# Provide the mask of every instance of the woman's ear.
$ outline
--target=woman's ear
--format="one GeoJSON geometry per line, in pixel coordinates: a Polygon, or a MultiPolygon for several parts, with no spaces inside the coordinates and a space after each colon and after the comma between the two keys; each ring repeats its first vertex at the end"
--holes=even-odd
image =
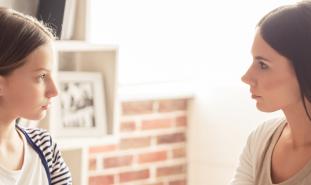
{"type": "Polygon", "coordinates": [[[0,96],[3,96],[5,91],[5,87],[6,81],[5,77],[4,77],[0,75],[0,96]]]}

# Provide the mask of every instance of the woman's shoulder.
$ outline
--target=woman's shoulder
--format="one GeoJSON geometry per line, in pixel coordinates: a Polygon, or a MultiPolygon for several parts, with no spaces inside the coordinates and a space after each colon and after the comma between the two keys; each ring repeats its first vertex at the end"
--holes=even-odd
{"type": "Polygon", "coordinates": [[[254,136],[264,138],[273,135],[273,134],[279,126],[286,123],[286,119],[283,117],[275,117],[277,118],[272,118],[265,121],[257,126],[257,127],[252,133],[254,136]]]}
{"type": "Polygon", "coordinates": [[[256,152],[256,153],[264,149],[271,138],[273,134],[274,134],[278,127],[286,123],[286,119],[283,117],[279,117],[275,118],[269,119],[260,124],[257,128],[252,131],[248,138],[248,143],[254,152],[256,152]]]}

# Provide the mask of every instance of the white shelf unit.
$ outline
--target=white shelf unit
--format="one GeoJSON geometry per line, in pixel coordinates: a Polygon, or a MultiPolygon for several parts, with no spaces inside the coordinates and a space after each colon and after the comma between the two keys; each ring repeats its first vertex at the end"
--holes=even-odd
{"type": "Polygon", "coordinates": [[[107,143],[114,143],[117,139],[117,130],[119,122],[118,120],[119,108],[118,109],[119,104],[117,98],[117,59],[118,51],[116,46],[98,45],[87,43],[83,41],[56,41],[55,44],[56,58],[55,69],[56,80],[58,71],[96,72],[101,72],[103,79],[103,91],[105,95],[105,101],[107,120],[107,133],[103,133],[103,135],[99,137],[81,137],[77,136],[73,137],[62,137],[58,136],[55,124],[59,124],[53,118],[61,115],[56,115],[49,111],[45,119],[41,121],[40,126],[48,130],[57,142],[62,152],[64,159],[68,165],[72,174],[73,180],[73,184],[78,185],[86,185],[88,182],[88,150],[90,146],[101,145],[107,143]]]}

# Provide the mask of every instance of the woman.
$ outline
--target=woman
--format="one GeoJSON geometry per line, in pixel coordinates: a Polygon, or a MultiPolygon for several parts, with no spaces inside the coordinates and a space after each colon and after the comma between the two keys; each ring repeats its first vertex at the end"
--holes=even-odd
{"type": "Polygon", "coordinates": [[[42,24],[33,18],[22,14],[10,9],[0,7],[0,112],[0,185],[30,185],[71,184],[71,176],[68,168],[62,158],[56,144],[45,130],[30,128],[22,128],[16,124],[19,118],[23,118],[33,120],[39,120],[43,119],[49,106],[51,99],[57,95],[57,91],[51,75],[52,67],[54,60],[52,44],[53,40],[53,36],[49,30],[42,24]]]}
{"type": "Polygon", "coordinates": [[[302,1],[295,4],[279,7],[265,15],[258,23],[252,47],[253,63],[241,80],[250,86],[250,91],[258,109],[264,112],[270,112],[281,110],[284,114],[284,118],[268,120],[252,132],[240,157],[239,164],[233,179],[230,185],[270,185],[274,184],[285,185],[311,185],[311,65],[311,1],[302,1]]]}

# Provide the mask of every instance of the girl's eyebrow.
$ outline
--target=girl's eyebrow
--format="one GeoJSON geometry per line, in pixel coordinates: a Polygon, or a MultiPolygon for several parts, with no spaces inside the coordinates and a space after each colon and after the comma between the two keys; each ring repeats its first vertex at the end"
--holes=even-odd
{"type": "Polygon", "coordinates": [[[35,71],[33,72],[41,71],[52,72],[48,69],[44,68],[39,68],[32,71],[35,71]]]}

